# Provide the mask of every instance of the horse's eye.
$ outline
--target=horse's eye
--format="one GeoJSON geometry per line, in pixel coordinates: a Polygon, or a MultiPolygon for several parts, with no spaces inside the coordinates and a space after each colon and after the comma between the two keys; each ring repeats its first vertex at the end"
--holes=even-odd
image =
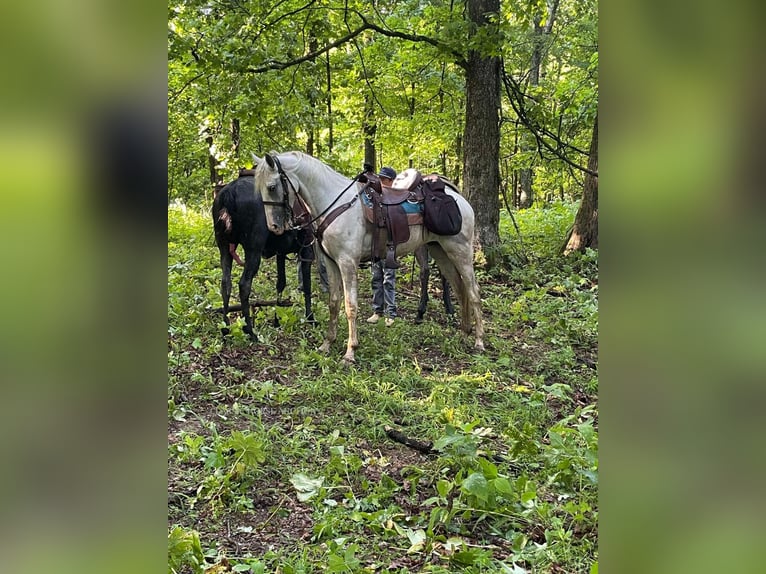
{"type": "Polygon", "coordinates": [[[276,190],[276,184],[274,183],[267,185],[267,191],[270,193],[274,193],[276,190]]]}

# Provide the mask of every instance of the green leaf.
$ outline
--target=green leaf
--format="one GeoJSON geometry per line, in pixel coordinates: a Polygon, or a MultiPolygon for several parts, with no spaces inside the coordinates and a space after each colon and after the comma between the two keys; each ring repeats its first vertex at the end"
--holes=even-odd
{"type": "Polygon", "coordinates": [[[521,502],[525,504],[529,503],[530,502],[536,498],[536,492],[534,491],[526,491],[528,492],[524,492],[521,496],[521,502]]]}
{"type": "Polygon", "coordinates": [[[487,501],[489,494],[488,482],[482,473],[475,472],[470,475],[462,482],[461,487],[465,492],[478,498],[483,501],[487,501]]]}
{"type": "Polygon", "coordinates": [[[497,477],[492,483],[494,487],[496,492],[508,498],[513,494],[513,489],[511,484],[509,480],[505,477],[497,477]]]}
{"type": "Polygon", "coordinates": [[[343,457],[345,450],[344,446],[342,445],[336,445],[330,447],[330,454],[334,456],[343,457]]]}
{"type": "Polygon", "coordinates": [[[330,554],[328,558],[328,572],[346,572],[347,568],[346,562],[343,557],[335,554],[330,554]]]}
{"type": "Polygon", "coordinates": [[[453,481],[449,481],[441,479],[436,483],[436,488],[438,493],[442,498],[446,498],[446,497],[452,489],[454,485],[453,481]]]}
{"type": "Polygon", "coordinates": [[[598,569],[599,571],[598,565],[598,561],[597,561],[593,563],[590,569],[589,574],[598,574],[598,569]]]}
{"type": "Polygon", "coordinates": [[[232,571],[235,572],[251,572],[252,570],[250,566],[251,565],[241,563],[232,567],[232,571]]]}
{"type": "Polygon", "coordinates": [[[443,436],[436,440],[433,445],[433,450],[440,451],[444,449],[447,446],[463,440],[463,436],[455,434],[443,436]]]}
{"type": "Polygon", "coordinates": [[[298,501],[305,502],[312,499],[317,493],[322,486],[324,481],[324,477],[320,477],[316,479],[311,478],[303,473],[295,473],[289,480],[297,492],[298,501]]]}
{"type": "Polygon", "coordinates": [[[561,435],[553,431],[549,431],[548,435],[549,437],[551,446],[557,448],[564,448],[565,446],[563,439],[561,435]]]}
{"type": "Polygon", "coordinates": [[[485,478],[490,479],[495,479],[498,475],[498,470],[496,466],[490,461],[484,458],[480,458],[479,463],[482,469],[485,478]]]}
{"type": "Polygon", "coordinates": [[[466,566],[472,565],[476,560],[478,556],[475,550],[468,550],[456,552],[451,556],[450,560],[455,562],[461,565],[466,566]]]}
{"type": "Polygon", "coordinates": [[[426,532],[422,529],[414,530],[408,529],[406,533],[411,545],[407,551],[407,553],[413,553],[418,552],[423,549],[426,539],[426,532]]]}

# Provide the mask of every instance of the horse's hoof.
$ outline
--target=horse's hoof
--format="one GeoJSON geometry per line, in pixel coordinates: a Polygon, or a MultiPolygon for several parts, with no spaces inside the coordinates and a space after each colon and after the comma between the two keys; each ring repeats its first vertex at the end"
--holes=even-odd
{"type": "Polygon", "coordinates": [[[354,355],[348,356],[349,355],[344,355],[343,360],[344,365],[348,366],[356,364],[354,355]]]}
{"type": "Polygon", "coordinates": [[[328,354],[330,350],[330,343],[326,342],[319,347],[319,352],[324,354],[328,354]]]}
{"type": "Polygon", "coordinates": [[[485,351],[485,347],[483,343],[479,341],[478,341],[475,343],[474,350],[478,352],[483,352],[485,351]]]}
{"type": "Polygon", "coordinates": [[[419,315],[415,318],[415,324],[422,324],[423,322],[423,316],[419,315]]]}

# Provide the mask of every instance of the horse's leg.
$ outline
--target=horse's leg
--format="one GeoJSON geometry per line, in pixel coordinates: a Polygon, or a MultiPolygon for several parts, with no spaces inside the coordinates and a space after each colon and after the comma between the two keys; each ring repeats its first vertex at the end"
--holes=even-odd
{"type": "MultiPolygon", "coordinates": [[[[276,285],[277,295],[277,306],[281,301],[283,292],[286,286],[286,255],[283,253],[276,253],[277,273],[277,281],[276,285]]],[[[275,306],[273,322],[274,327],[279,327],[279,321],[276,308],[275,306]]]]}
{"type": "Polygon", "coordinates": [[[328,328],[323,342],[319,350],[324,353],[329,353],[331,345],[335,340],[337,336],[337,325],[340,306],[340,302],[343,290],[340,271],[334,260],[327,258],[325,260],[329,283],[329,315],[328,328]]]}
{"type": "Polygon", "coordinates": [[[222,271],[221,288],[221,294],[223,306],[222,309],[225,326],[221,330],[223,335],[227,335],[231,332],[229,328],[230,322],[228,312],[232,286],[231,277],[233,258],[228,247],[228,243],[223,243],[219,242],[218,245],[220,253],[220,258],[222,271]]]}
{"type": "Polygon", "coordinates": [[[317,260],[317,266],[319,274],[320,280],[320,289],[324,292],[328,292],[329,288],[329,281],[325,262],[325,258],[321,251],[316,252],[317,260]]]}
{"type": "Polygon", "coordinates": [[[484,334],[483,327],[483,319],[481,309],[481,300],[473,266],[473,250],[470,243],[449,242],[450,238],[445,241],[446,245],[440,245],[438,250],[434,249],[432,253],[436,259],[436,252],[440,251],[450,259],[454,266],[460,279],[459,286],[452,282],[456,289],[460,289],[458,295],[462,304],[461,327],[466,333],[470,333],[473,322],[476,350],[484,350],[483,338],[484,334]]]}
{"type": "Polygon", "coordinates": [[[305,307],[305,316],[307,321],[312,324],[316,323],[312,310],[311,293],[311,261],[313,258],[313,251],[311,246],[307,246],[300,249],[298,255],[300,263],[299,264],[302,281],[301,281],[305,307]]]}
{"type": "Polygon", "coordinates": [[[446,277],[440,271],[440,275],[442,287],[442,299],[444,304],[445,310],[450,320],[454,317],[454,307],[452,303],[451,292],[451,288],[449,283],[446,277]]]}
{"type": "Polygon", "coordinates": [[[256,338],[255,337],[250,309],[249,295],[250,296],[253,278],[257,274],[261,261],[260,249],[250,251],[246,248],[245,255],[245,264],[243,272],[239,282],[239,293],[245,325],[243,331],[252,338],[256,338]]]}
{"type": "Polygon", "coordinates": [[[420,290],[420,297],[417,315],[415,321],[416,324],[422,323],[424,315],[427,309],[428,299],[428,284],[430,272],[427,247],[424,243],[413,252],[415,258],[419,266],[420,290]]]}
{"type": "Polygon", "coordinates": [[[481,308],[481,300],[477,283],[472,263],[467,264],[463,263],[463,267],[458,269],[461,274],[464,278],[464,282],[466,298],[473,315],[474,323],[475,349],[483,351],[484,349],[483,338],[484,334],[483,325],[483,320],[481,308]]]}
{"type": "Polygon", "coordinates": [[[355,363],[355,355],[354,351],[358,346],[358,336],[356,323],[358,308],[357,300],[358,280],[357,270],[359,262],[351,259],[345,259],[339,262],[339,268],[342,279],[345,298],[345,309],[348,322],[349,334],[347,342],[347,349],[343,359],[347,363],[355,363]]]}

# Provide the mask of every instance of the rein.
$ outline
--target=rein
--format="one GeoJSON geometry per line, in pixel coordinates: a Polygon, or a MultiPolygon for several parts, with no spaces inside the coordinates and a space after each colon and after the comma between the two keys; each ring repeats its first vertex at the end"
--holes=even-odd
{"type": "MultiPolygon", "coordinates": [[[[283,190],[283,202],[263,201],[267,205],[282,205],[285,210],[290,213],[291,225],[293,229],[298,229],[307,228],[314,225],[317,221],[328,213],[339,200],[359,179],[359,175],[355,176],[351,181],[347,187],[343,189],[333,201],[319,214],[306,223],[301,223],[297,220],[302,216],[296,218],[292,209],[289,205],[289,193],[288,186],[293,189],[296,197],[302,205],[305,211],[310,217],[311,213],[304,199],[301,195],[299,189],[295,187],[283,169],[279,160],[277,157],[273,157],[275,162],[282,186],[283,190]]],[[[336,217],[349,208],[358,200],[358,194],[348,202],[339,206],[317,227],[316,234],[320,239],[323,232],[336,217]]]]}

